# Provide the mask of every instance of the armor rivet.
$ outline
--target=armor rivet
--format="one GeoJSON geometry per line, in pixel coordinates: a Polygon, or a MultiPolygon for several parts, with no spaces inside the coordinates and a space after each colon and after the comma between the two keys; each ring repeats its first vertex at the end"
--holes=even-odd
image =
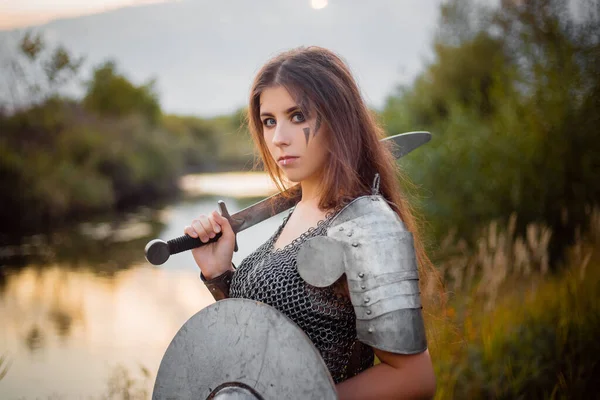
{"type": "Polygon", "coordinates": [[[347,235],[349,237],[353,236],[352,235],[352,232],[348,232],[347,235]]]}
{"type": "Polygon", "coordinates": [[[367,310],[366,313],[367,315],[371,315],[372,311],[371,310],[367,310]]]}
{"type": "Polygon", "coordinates": [[[360,245],[356,242],[355,242],[353,243],[352,244],[353,247],[357,247],[360,245]]]}
{"type": "Polygon", "coordinates": [[[344,227],[340,227],[339,230],[340,231],[344,231],[344,227]]]}
{"type": "Polygon", "coordinates": [[[373,333],[374,331],[375,330],[371,327],[369,327],[368,330],[369,333],[373,333]]]}
{"type": "Polygon", "coordinates": [[[369,296],[368,298],[367,296],[364,300],[365,303],[368,303],[370,300],[369,296]]]}
{"type": "Polygon", "coordinates": [[[364,277],[364,273],[361,272],[357,275],[361,278],[363,278],[364,277]]]}
{"type": "Polygon", "coordinates": [[[361,285],[361,289],[363,290],[367,288],[366,287],[365,285],[361,285]]]}

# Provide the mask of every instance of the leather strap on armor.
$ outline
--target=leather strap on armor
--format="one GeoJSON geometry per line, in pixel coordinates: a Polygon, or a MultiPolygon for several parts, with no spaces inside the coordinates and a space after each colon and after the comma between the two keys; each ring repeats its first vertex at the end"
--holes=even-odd
{"type": "Polygon", "coordinates": [[[229,270],[224,273],[214,278],[207,280],[201,273],[200,277],[213,296],[216,301],[222,300],[228,298],[229,298],[229,291],[231,282],[234,272],[233,270],[229,270]]]}

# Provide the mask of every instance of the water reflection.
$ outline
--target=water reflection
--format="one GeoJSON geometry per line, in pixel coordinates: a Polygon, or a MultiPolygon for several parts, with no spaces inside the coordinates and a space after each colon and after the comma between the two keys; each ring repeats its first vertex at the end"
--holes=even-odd
{"type": "Polygon", "coordinates": [[[143,260],[143,252],[140,257],[139,246],[143,247],[148,240],[162,231],[165,226],[165,222],[161,217],[161,211],[145,209],[140,209],[135,213],[87,222],[47,234],[40,234],[18,238],[13,242],[0,246],[0,262],[5,265],[14,268],[21,266],[39,265],[43,266],[55,263],[71,268],[84,267],[107,273],[126,268],[131,264],[143,260]]]}
{"type": "Polygon", "coordinates": [[[116,273],[109,278],[100,276],[89,270],[66,270],[60,266],[50,266],[44,269],[26,268],[8,277],[0,306],[0,314],[3,327],[0,344],[10,352],[13,363],[0,388],[0,398],[12,398],[17,396],[36,397],[55,392],[67,395],[92,395],[101,393],[111,366],[119,364],[130,366],[143,365],[155,373],[165,348],[181,325],[197,311],[211,303],[212,299],[193,273],[182,271],[169,271],[140,265],[116,273]]]}
{"type": "Polygon", "coordinates": [[[25,343],[27,347],[30,351],[34,351],[42,347],[44,341],[44,337],[38,325],[34,325],[31,329],[26,335],[25,339],[25,343]]]}
{"type": "MultiPolygon", "coordinates": [[[[214,301],[198,278],[198,271],[189,252],[173,256],[161,267],[152,266],[144,258],[143,249],[148,241],[157,237],[168,239],[181,235],[184,227],[195,216],[215,210],[217,198],[204,198],[200,200],[186,201],[161,210],[144,210],[121,219],[90,222],[47,237],[39,235],[18,245],[19,249],[26,248],[24,253],[15,252],[10,256],[19,260],[12,267],[5,261],[0,278],[0,356],[6,352],[11,362],[9,370],[0,384],[0,398],[99,398],[132,377],[129,372],[140,375],[139,393],[149,393],[162,356],[171,340],[183,323],[202,308],[214,301]]],[[[281,221],[281,215],[238,235],[239,251],[233,261],[237,263],[271,234],[281,221]]],[[[225,199],[232,213],[249,205],[253,200],[225,199]]]]}

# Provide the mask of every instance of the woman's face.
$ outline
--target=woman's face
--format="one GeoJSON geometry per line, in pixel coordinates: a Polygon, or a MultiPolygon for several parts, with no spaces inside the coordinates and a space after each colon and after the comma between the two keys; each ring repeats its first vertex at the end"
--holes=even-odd
{"type": "Polygon", "coordinates": [[[320,179],[321,173],[327,159],[328,153],[326,142],[326,130],[324,126],[318,126],[314,111],[310,120],[303,114],[299,106],[283,86],[274,86],[264,90],[260,97],[260,116],[263,126],[263,133],[266,144],[272,157],[288,180],[295,183],[305,181],[316,181],[320,179]]]}

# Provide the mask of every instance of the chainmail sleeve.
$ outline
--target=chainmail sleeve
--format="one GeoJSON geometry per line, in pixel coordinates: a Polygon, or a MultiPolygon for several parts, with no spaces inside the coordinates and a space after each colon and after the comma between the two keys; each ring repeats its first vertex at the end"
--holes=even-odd
{"type": "Polygon", "coordinates": [[[296,258],[300,245],[308,238],[325,235],[332,215],[328,215],[325,219],[283,248],[275,250],[274,245],[289,218],[291,212],[272,237],[242,261],[233,275],[229,291],[229,297],[246,298],[265,303],[277,309],[298,325],[307,335],[319,351],[336,383],[343,381],[373,365],[374,356],[371,348],[360,343],[357,338],[355,312],[349,297],[339,294],[335,285],[323,288],[312,286],[305,282],[298,273],[296,258]]]}

